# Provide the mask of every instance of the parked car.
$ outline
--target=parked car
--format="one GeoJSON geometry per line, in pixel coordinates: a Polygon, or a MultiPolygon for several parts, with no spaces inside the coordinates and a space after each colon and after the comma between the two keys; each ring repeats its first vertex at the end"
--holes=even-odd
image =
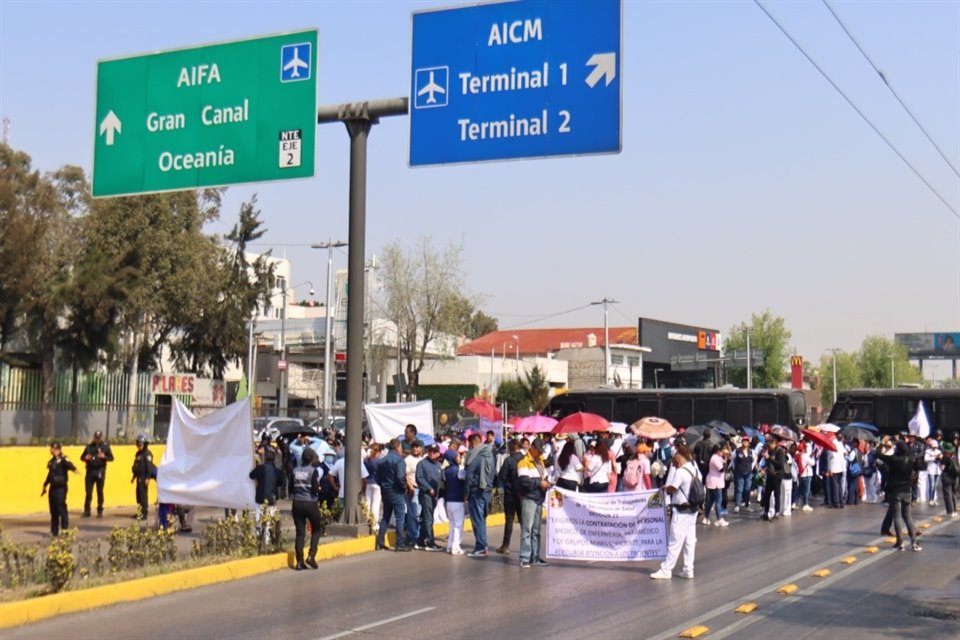
{"type": "Polygon", "coordinates": [[[270,416],[253,418],[253,436],[255,441],[260,441],[266,432],[272,440],[276,440],[279,436],[282,427],[304,427],[304,421],[298,418],[270,416]]]}

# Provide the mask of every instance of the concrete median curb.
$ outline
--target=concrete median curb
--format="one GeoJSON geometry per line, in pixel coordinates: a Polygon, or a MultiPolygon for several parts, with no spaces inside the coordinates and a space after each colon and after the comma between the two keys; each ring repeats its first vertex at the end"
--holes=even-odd
{"type": "MultiPolygon", "coordinates": [[[[0,604],[0,629],[19,626],[60,615],[90,610],[119,603],[138,601],[148,598],[219,583],[247,578],[293,566],[293,553],[288,552],[225,562],[219,564],[101,586],[0,604]]],[[[342,540],[320,545],[317,555],[317,560],[328,560],[371,552],[375,549],[376,536],[366,536],[358,539],[342,540]]],[[[503,526],[504,514],[495,514],[487,517],[487,527],[503,526]]],[[[434,532],[440,536],[448,533],[448,524],[437,524],[434,532]]],[[[387,536],[392,544],[393,531],[387,536]]],[[[471,530],[467,520],[464,530],[471,530]]]]}

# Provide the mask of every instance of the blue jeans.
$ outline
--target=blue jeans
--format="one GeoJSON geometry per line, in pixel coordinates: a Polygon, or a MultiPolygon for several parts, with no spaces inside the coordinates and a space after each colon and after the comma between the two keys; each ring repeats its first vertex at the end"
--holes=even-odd
{"type": "Polygon", "coordinates": [[[711,508],[715,508],[716,521],[721,519],[720,511],[723,489],[707,489],[706,503],[704,510],[704,518],[709,519],[711,508]]]}
{"type": "Polygon", "coordinates": [[[734,475],[734,506],[740,506],[741,502],[745,505],[749,505],[751,488],[753,475],[752,474],[734,475]]]}
{"type": "Polygon", "coordinates": [[[412,497],[407,493],[404,494],[404,499],[406,511],[406,537],[405,542],[409,547],[418,541],[420,536],[419,525],[420,511],[419,494],[419,490],[414,490],[412,497]]]}
{"type": "Polygon", "coordinates": [[[859,476],[848,473],[847,476],[847,490],[846,505],[860,505],[859,484],[859,476]]]}
{"type": "Polygon", "coordinates": [[[540,559],[542,512],[543,504],[524,498],[521,503],[520,520],[521,527],[520,562],[534,562],[540,559]]]}
{"type": "Polygon", "coordinates": [[[404,495],[390,491],[382,491],[383,516],[381,520],[379,530],[377,536],[377,545],[383,547],[385,543],[385,535],[390,523],[391,517],[395,516],[397,529],[396,536],[396,545],[401,547],[404,543],[404,532],[405,508],[404,495]]]}
{"type": "Polygon", "coordinates": [[[800,498],[803,506],[809,506],[812,476],[800,477],[800,498]]]}
{"type": "Polygon", "coordinates": [[[938,496],[937,494],[938,486],[940,479],[940,474],[932,475],[928,473],[927,476],[927,498],[928,502],[936,501],[938,496]]]}
{"type": "Polygon", "coordinates": [[[475,544],[474,551],[483,551],[487,549],[486,511],[491,495],[491,490],[472,491],[469,496],[469,515],[472,526],[475,539],[475,544]]]}

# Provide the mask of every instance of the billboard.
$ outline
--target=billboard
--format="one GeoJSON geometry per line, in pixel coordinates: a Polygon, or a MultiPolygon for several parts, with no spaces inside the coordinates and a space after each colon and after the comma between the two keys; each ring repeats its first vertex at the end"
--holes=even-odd
{"type": "Polygon", "coordinates": [[[895,334],[895,341],[905,346],[910,358],[938,357],[947,357],[960,358],[960,331],[955,332],[929,333],[911,333],[895,334]]]}
{"type": "Polygon", "coordinates": [[[670,363],[673,356],[701,354],[701,357],[708,355],[701,352],[715,352],[709,355],[713,358],[718,357],[722,344],[720,331],[696,326],[665,322],[641,317],[638,324],[638,343],[643,346],[652,348],[652,353],[643,358],[651,362],[670,363]]]}

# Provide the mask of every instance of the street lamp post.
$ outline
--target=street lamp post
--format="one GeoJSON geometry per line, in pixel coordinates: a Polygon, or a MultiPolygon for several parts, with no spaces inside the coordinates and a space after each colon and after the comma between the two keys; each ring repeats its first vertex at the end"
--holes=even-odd
{"type": "Polygon", "coordinates": [[[519,379],[519,367],[520,345],[520,341],[519,336],[513,334],[512,338],[515,342],[515,369],[519,379]]]}
{"type": "Polygon", "coordinates": [[[609,344],[608,308],[608,304],[616,304],[618,301],[604,297],[602,300],[590,302],[591,305],[597,305],[602,304],[604,308],[604,362],[603,385],[609,384],[609,371],[611,363],[609,344]]]}
{"type": "Polygon", "coordinates": [[[664,371],[664,369],[662,368],[656,368],[654,369],[655,379],[655,388],[659,390],[658,373],[664,371]]]}
{"type": "Polygon", "coordinates": [[[891,363],[891,388],[896,388],[895,381],[895,358],[894,354],[889,356],[891,363]]]}
{"type": "Polygon", "coordinates": [[[322,412],[322,425],[325,430],[331,425],[331,407],[330,380],[332,352],[331,345],[331,325],[332,321],[331,314],[332,264],[332,249],[348,246],[346,242],[329,240],[325,243],[312,244],[311,249],[328,249],[328,261],[325,309],[325,330],[323,383],[322,412]]]}
{"type": "Polygon", "coordinates": [[[833,348],[828,350],[832,353],[832,380],[833,400],[834,405],[837,400],[837,378],[836,359],[836,355],[841,349],[833,348]]]}

